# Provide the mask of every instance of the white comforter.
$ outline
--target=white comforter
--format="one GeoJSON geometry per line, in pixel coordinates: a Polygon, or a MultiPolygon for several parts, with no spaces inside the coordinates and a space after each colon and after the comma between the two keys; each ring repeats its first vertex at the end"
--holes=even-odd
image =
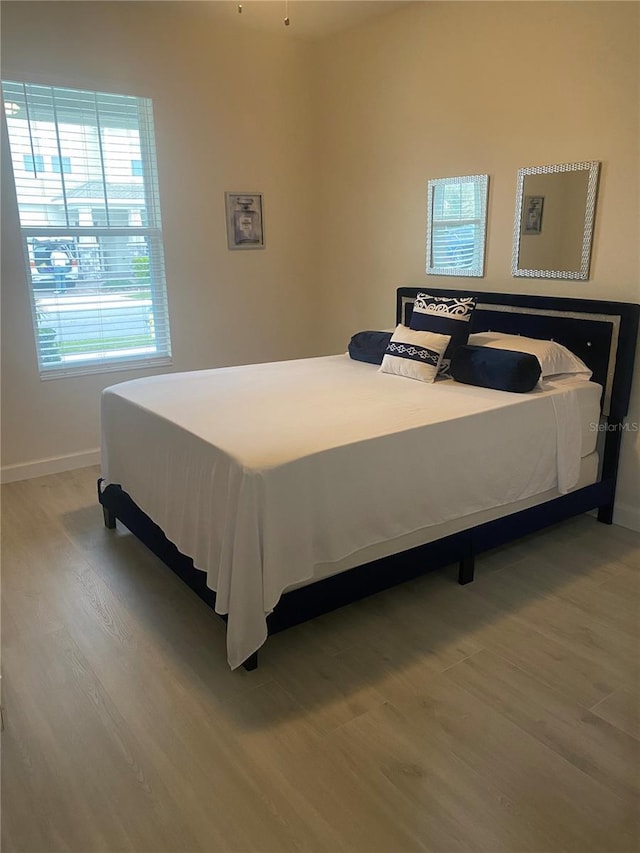
{"type": "Polygon", "coordinates": [[[228,614],[227,643],[229,664],[234,669],[266,640],[266,618],[285,588],[313,577],[314,566],[337,561],[361,549],[451,519],[512,502],[554,488],[566,491],[577,481],[581,451],[580,427],[574,389],[578,383],[552,383],[527,395],[511,394],[444,381],[432,385],[379,372],[376,367],[339,356],[158,376],[123,383],[105,390],[102,399],[103,475],[108,483],[118,483],[207,577],[207,584],[216,591],[216,612],[228,614]]]}

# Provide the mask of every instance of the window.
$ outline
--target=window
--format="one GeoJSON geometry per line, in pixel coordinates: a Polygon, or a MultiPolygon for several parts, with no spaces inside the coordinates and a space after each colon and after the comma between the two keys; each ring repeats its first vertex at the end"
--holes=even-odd
{"type": "Polygon", "coordinates": [[[62,173],[67,174],[71,173],[71,157],[51,156],[52,171],[55,173],[62,173]]]}
{"type": "Polygon", "coordinates": [[[482,276],[484,271],[484,261],[488,180],[487,174],[452,178],[435,179],[428,182],[427,269],[428,274],[466,276],[482,276]]]}
{"type": "Polygon", "coordinates": [[[2,83],[8,130],[25,258],[28,267],[34,329],[41,378],[170,363],[170,343],[157,172],[151,100],[138,97],[7,81],[2,83]],[[51,158],[52,171],[43,173],[43,155],[33,155],[36,150],[51,158]],[[141,178],[132,179],[131,161],[141,162],[141,178]]]}
{"type": "Polygon", "coordinates": [[[24,170],[30,172],[38,172],[42,173],[44,170],[44,158],[42,155],[26,154],[23,157],[24,170]]]}
{"type": "Polygon", "coordinates": [[[142,160],[131,160],[131,171],[133,176],[142,177],[143,175],[143,167],[142,160]]]}

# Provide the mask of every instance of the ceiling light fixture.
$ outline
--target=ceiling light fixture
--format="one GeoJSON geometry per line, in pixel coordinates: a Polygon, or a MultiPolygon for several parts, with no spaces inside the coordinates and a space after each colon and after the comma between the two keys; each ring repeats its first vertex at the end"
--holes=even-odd
{"type": "MultiPolygon", "coordinates": [[[[285,0],[285,9],[284,26],[290,26],[289,7],[289,0],[285,0]]],[[[238,2],[237,8],[238,14],[243,14],[243,4],[238,2]]]]}

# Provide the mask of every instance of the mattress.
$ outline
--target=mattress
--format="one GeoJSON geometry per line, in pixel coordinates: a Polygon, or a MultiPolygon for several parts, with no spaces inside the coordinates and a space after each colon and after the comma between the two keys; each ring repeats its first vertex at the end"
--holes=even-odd
{"type": "Polygon", "coordinates": [[[207,573],[207,584],[216,591],[216,611],[228,615],[227,645],[229,664],[236,668],[266,640],[266,619],[284,590],[314,578],[319,567],[335,565],[384,543],[397,543],[422,531],[557,491],[563,493],[575,487],[581,475],[581,458],[594,452],[601,387],[581,379],[550,382],[523,396],[446,381],[431,385],[379,372],[376,367],[339,356],[150,377],[107,388],[102,397],[103,474],[106,483],[118,483],[197,567],[207,573]]]}

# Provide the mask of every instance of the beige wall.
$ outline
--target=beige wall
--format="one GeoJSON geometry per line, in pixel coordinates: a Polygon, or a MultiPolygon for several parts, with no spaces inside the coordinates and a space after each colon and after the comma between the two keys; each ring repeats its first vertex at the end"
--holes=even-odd
{"type": "MultiPolygon", "coordinates": [[[[314,45],[296,40],[292,31],[261,33],[206,18],[207,3],[3,3],[3,74],[41,75],[43,79],[145,94],[154,98],[175,366],[179,370],[339,351],[356,329],[390,326],[393,320],[394,290],[397,285],[468,286],[469,280],[425,276],[426,180],[458,174],[489,173],[490,183],[486,277],[472,281],[480,289],[638,301],[639,289],[638,5],[624,2],[556,3],[487,2],[415,3],[314,45]],[[591,279],[582,283],[511,278],[510,269],[517,168],[578,160],[602,160],[591,279]],[[265,192],[267,251],[252,253],[227,252],[222,197],[225,188],[265,192]]],[[[98,398],[101,387],[139,373],[42,381],[38,380],[13,198],[3,183],[3,465],[94,449],[98,443],[98,398]]],[[[640,435],[624,435],[619,518],[640,520],[640,435]]],[[[635,383],[630,421],[640,421],[640,382],[635,383]]]]}
{"type": "MultiPolygon", "coordinates": [[[[454,287],[632,301],[640,301],[639,227],[639,6],[634,3],[599,2],[579,3],[444,2],[416,4],[354,30],[322,41],[317,59],[317,111],[322,220],[319,236],[327,350],[339,348],[356,329],[388,327],[393,315],[395,286],[454,287]],[[587,283],[510,277],[517,170],[521,167],[583,160],[602,160],[591,278],[587,283]],[[425,275],[426,183],[428,179],[477,173],[490,174],[487,256],[484,279],[470,279],[425,275]]],[[[640,437],[637,433],[624,435],[617,519],[640,526],[640,437]]],[[[640,422],[640,382],[636,379],[630,421],[640,422]]]]}
{"type": "MultiPolygon", "coordinates": [[[[261,33],[207,16],[207,3],[18,2],[2,4],[2,71],[4,78],[33,79],[150,96],[154,103],[172,337],[175,371],[305,356],[316,353],[314,314],[317,300],[311,279],[311,126],[306,45],[283,34],[261,33]],[[224,216],[224,190],[264,192],[266,250],[253,252],[228,252],[224,216]]],[[[99,446],[99,393],[104,386],[145,374],[144,370],[41,381],[38,375],[11,174],[3,167],[2,204],[2,435],[3,467],[92,450],[99,446]]]]}

